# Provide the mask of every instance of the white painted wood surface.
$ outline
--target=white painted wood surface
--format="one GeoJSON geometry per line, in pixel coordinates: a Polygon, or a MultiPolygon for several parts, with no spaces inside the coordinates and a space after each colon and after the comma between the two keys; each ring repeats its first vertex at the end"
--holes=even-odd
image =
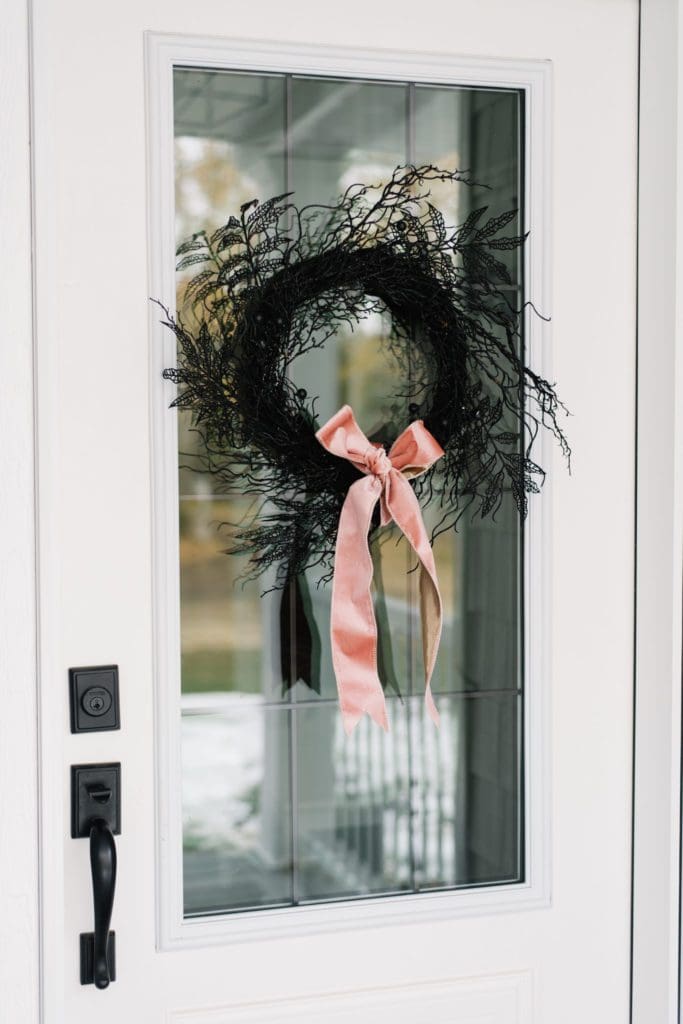
{"type": "MultiPolygon", "coordinates": [[[[627,1021],[629,948],[631,721],[632,637],[637,6],[633,0],[556,0],[551,20],[540,1],[467,3],[426,0],[417,18],[414,5],[351,1],[337,24],[327,9],[308,0],[293,10],[260,0],[241,7],[210,0],[194,5],[125,0],[106,21],[82,0],[34,0],[38,353],[43,761],[42,821],[46,842],[43,869],[44,999],[46,1024],[81,1024],[97,1013],[102,1024],[169,1019],[170,1014],[214,1006],[230,1020],[230,1008],[254,1001],[307,1000],[334,993],[360,999],[356,1020],[382,1020],[365,990],[440,982],[523,973],[531,979],[535,998],[518,1015],[523,1024],[627,1021]],[[558,458],[551,468],[555,492],[552,520],[554,575],[550,604],[555,644],[546,683],[552,694],[553,903],[547,908],[346,931],[170,952],[157,951],[154,768],[154,736],[148,318],[143,37],[145,31],[217,37],[266,35],[281,42],[433,52],[437,48],[448,57],[554,62],[553,251],[551,257],[554,371],[573,413],[574,476],[568,480],[558,458]],[[78,986],[77,934],[91,923],[86,848],[68,837],[67,765],[92,759],[124,761],[124,831],[119,841],[120,871],[116,912],[119,979],[105,994],[78,986]],[[68,665],[115,662],[121,666],[123,729],[102,737],[69,735],[65,684],[68,665]],[[609,385],[610,417],[605,419],[601,402],[609,385]]],[[[493,1024],[506,1023],[505,1008],[487,1013],[493,1024]]]]}
{"type": "Polygon", "coordinates": [[[0,136],[4,153],[0,162],[0,307],[2,314],[0,345],[0,477],[2,493],[0,500],[0,987],[0,1019],[12,1024],[37,1024],[39,1017],[39,986],[37,748],[35,600],[33,356],[31,265],[32,239],[30,173],[29,48],[28,9],[25,0],[9,0],[3,6],[3,27],[0,36],[0,136]]]}
{"type": "Polygon", "coordinates": [[[427,1021],[432,1024],[522,1024],[530,1019],[533,1011],[533,985],[531,976],[523,972],[491,977],[482,976],[454,981],[436,981],[421,985],[398,985],[386,990],[370,989],[363,992],[342,995],[331,993],[305,1000],[254,1003],[226,1008],[214,1007],[172,1013],[168,1024],[292,1024],[299,1021],[312,1023],[349,1024],[376,1021],[389,1021],[393,1024],[414,1024],[418,1021],[427,1021]]]}
{"type": "Polygon", "coordinates": [[[679,0],[647,0],[642,7],[639,213],[638,404],[637,613],[634,829],[633,981],[633,1024],[675,1024],[679,1021],[681,766],[681,634],[683,570],[683,85],[680,67],[683,54],[683,13],[679,0]]]}

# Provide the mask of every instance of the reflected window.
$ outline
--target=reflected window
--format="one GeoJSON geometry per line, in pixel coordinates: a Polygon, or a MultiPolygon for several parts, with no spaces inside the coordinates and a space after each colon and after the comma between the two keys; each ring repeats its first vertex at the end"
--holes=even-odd
{"type": "MultiPolygon", "coordinates": [[[[274,576],[243,584],[244,560],[223,553],[230,545],[230,528],[249,507],[249,495],[220,494],[192,462],[202,443],[187,414],[179,414],[179,441],[184,899],[187,916],[519,881],[523,879],[522,722],[523,705],[522,636],[524,607],[521,524],[511,498],[493,520],[462,518],[458,530],[439,535],[434,548],[444,605],[443,636],[433,684],[441,716],[438,732],[424,714],[417,580],[407,547],[389,527],[373,542],[375,599],[380,641],[380,668],[392,729],[386,735],[365,719],[348,739],[341,728],[328,639],[330,592],[314,569],[306,572],[283,628],[282,593],[270,589],[274,576]],[[282,663],[281,628],[296,630],[296,615],[304,615],[312,637],[311,684],[288,685],[282,663]]],[[[174,76],[176,227],[178,241],[201,229],[214,230],[245,201],[293,191],[297,205],[328,202],[354,182],[382,182],[398,164],[423,163],[469,170],[491,190],[434,184],[432,199],[451,223],[486,204],[492,216],[523,204],[522,95],[516,91],[177,69],[174,76]]],[[[390,314],[375,304],[367,317],[298,359],[292,369],[296,384],[316,396],[320,424],[348,401],[368,435],[406,419],[400,368],[392,356],[390,314]]],[[[522,302],[522,270],[512,253],[510,302],[522,302]]],[[[427,529],[439,523],[439,508],[425,507],[427,529]]],[[[188,279],[178,275],[179,306],[188,279]]],[[[510,232],[522,234],[523,213],[510,232]]]]}

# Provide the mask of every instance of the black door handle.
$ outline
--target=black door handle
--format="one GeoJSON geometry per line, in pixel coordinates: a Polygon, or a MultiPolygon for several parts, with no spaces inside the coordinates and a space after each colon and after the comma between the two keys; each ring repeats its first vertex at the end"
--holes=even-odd
{"type": "Polygon", "coordinates": [[[120,797],[120,763],[72,765],[72,810],[71,833],[74,838],[89,838],[89,845],[94,914],[94,931],[80,934],[80,984],[94,984],[99,989],[105,989],[116,979],[115,950],[115,934],[110,928],[114,901],[117,869],[117,854],[114,836],[121,832],[120,797]]]}
{"type": "Polygon", "coordinates": [[[92,821],[90,831],[90,857],[93,891],[94,915],[93,964],[93,978],[95,986],[100,989],[107,988],[110,982],[109,957],[109,932],[114,901],[117,861],[115,841],[112,832],[104,819],[98,818],[92,821]]]}

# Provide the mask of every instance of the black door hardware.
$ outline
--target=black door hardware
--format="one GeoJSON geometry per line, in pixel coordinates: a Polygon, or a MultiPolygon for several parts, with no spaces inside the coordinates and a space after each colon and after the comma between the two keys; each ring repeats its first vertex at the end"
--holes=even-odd
{"type": "Polygon", "coordinates": [[[118,667],[114,665],[69,669],[71,733],[114,730],[120,729],[118,671],[118,667]]]}
{"type": "Polygon", "coordinates": [[[80,934],[80,964],[81,984],[93,984],[102,990],[115,980],[115,933],[109,931],[114,901],[117,861],[114,834],[120,834],[120,763],[77,765],[71,767],[71,833],[74,838],[89,837],[94,914],[94,932],[80,934]]]}

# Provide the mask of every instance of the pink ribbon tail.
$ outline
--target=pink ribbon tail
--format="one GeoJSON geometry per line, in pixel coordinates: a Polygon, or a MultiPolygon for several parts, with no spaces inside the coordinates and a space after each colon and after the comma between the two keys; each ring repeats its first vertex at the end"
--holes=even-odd
{"type": "Polygon", "coordinates": [[[332,655],[345,731],[349,735],[365,713],[384,729],[389,730],[386,703],[377,670],[377,629],[371,592],[373,568],[368,542],[368,534],[375,505],[380,501],[382,526],[395,520],[420,559],[420,599],[425,677],[426,681],[425,701],[428,715],[438,726],[439,716],[431,692],[431,680],[440,640],[442,624],[442,606],[433,554],[417,498],[408,480],[429,468],[444,452],[420,420],[411,424],[399,437],[388,454],[381,447],[371,445],[357,424],[350,407],[344,406],[316,435],[327,450],[352,462],[365,475],[351,485],[341,510],[336,545],[331,610],[331,637],[332,655]]]}
{"type": "Polygon", "coordinates": [[[373,566],[367,539],[373,510],[380,496],[381,484],[375,477],[367,476],[351,485],[341,511],[336,545],[331,610],[331,637],[332,655],[345,731],[350,734],[365,712],[387,732],[388,720],[383,690],[377,671],[377,631],[371,592],[373,566]]]}

